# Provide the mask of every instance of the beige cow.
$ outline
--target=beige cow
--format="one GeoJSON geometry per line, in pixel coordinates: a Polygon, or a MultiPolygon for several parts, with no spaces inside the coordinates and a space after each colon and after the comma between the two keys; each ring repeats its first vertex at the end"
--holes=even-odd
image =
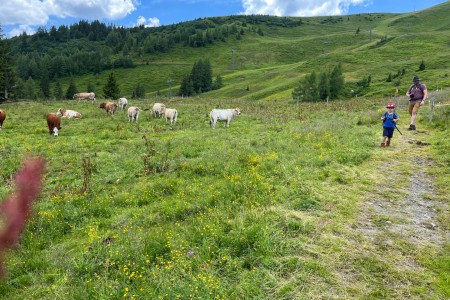
{"type": "Polygon", "coordinates": [[[152,116],[156,118],[156,117],[160,117],[165,114],[164,113],[166,106],[162,103],[155,103],[152,108],[151,112],[152,116]]]}
{"type": "Polygon", "coordinates": [[[67,110],[63,108],[59,108],[57,112],[57,114],[58,116],[70,119],[71,118],[79,119],[82,117],[81,113],[78,112],[73,110],[67,110]]]}
{"type": "Polygon", "coordinates": [[[77,93],[73,95],[73,99],[83,100],[83,99],[87,100],[91,100],[93,104],[95,100],[96,100],[94,92],[86,92],[82,93],[77,93]]]}
{"type": "Polygon", "coordinates": [[[177,120],[178,114],[177,110],[175,109],[169,108],[165,108],[165,113],[164,111],[166,121],[166,125],[170,119],[170,125],[175,125],[177,120]]]}

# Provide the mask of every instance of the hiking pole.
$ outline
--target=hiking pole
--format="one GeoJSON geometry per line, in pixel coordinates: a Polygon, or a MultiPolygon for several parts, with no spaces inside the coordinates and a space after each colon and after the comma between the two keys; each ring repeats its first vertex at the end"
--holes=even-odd
{"type": "Polygon", "coordinates": [[[395,127],[402,136],[402,133],[398,128],[396,124],[395,123],[395,127]]]}

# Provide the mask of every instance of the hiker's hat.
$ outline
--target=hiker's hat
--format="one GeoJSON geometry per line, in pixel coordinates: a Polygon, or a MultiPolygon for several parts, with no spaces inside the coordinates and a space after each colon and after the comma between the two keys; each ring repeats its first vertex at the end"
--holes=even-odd
{"type": "Polygon", "coordinates": [[[388,102],[386,106],[386,108],[395,108],[396,106],[395,102],[388,102]]]}
{"type": "Polygon", "coordinates": [[[418,81],[420,81],[420,78],[418,76],[414,76],[413,78],[413,82],[418,81]]]}

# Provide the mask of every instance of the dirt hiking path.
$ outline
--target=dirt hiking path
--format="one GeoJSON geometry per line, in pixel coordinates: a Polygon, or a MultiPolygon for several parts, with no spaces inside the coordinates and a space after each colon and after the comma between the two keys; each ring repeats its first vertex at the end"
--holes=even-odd
{"type": "MultiPolygon", "coordinates": [[[[368,194],[364,195],[359,217],[354,228],[361,238],[361,245],[355,245],[359,256],[368,258],[380,263],[387,271],[381,271],[385,276],[381,280],[381,285],[385,286],[390,299],[440,299],[431,288],[426,292],[416,293],[417,286],[427,286],[433,279],[435,275],[423,265],[423,256],[441,251],[445,243],[450,240],[450,231],[445,229],[439,221],[439,213],[448,212],[447,204],[436,199],[438,191],[433,182],[433,178],[428,171],[435,165],[428,150],[429,145],[427,141],[428,133],[424,130],[410,131],[400,128],[402,135],[396,131],[390,147],[379,149],[376,154],[382,162],[377,169],[376,183],[368,194]]],[[[378,298],[384,298],[382,292],[378,298]]]]}

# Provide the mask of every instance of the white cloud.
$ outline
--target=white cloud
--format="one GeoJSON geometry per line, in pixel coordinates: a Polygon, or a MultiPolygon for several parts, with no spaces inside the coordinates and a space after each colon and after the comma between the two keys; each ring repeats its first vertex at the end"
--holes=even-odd
{"type": "Polygon", "coordinates": [[[3,0],[0,12],[0,24],[18,26],[13,31],[19,30],[25,26],[42,26],[46,25],[51,17],[60,18],[70,17],[91,20],[101,20],[105,19],[112,20],[117,20],[123,18],[134,11],[139,3],[135,0],[3,0]]]}
{"type": "Polygon", "coordinates": [[[6,25],[22,24],[29,25],[45,25],[50,16],[61,18],[69,17],[89,19],[96,19],[100,20],[104,19],[115,20],[122,18],[136,10],[135,1],[131,0],[41,0],[4,0],[0,14],[0,23],[6,25]]]}
{"type": "Polygon", "coordinates": [[[15,0],[7,0],[2,2],[2,6],[0,10],[0,23],[3,25],[43,25],[47,23],[49,17],[42,2],[38,0],[23,1],[15,0]]]}
{"type": "Polygon", "coordinates": [[[19,25],[19,26],[13,29],[8,32],[8,36],[17,36],[25,32],[26,33],[29,35],[31,35],[35,33],[37,31],[31,27],[27,25],[19,25]]]}
{"type": "Polygon", "coordinates": [[[162,24],[160,24],[160,20],[158,18],[154,17],[146,19],[145,17],[141,16],[139,16],[137,22],[136,21],[136,26],[144,25],[146,27],[158,27],[162,24]]]}
{"type": "Polygon", "coordinates": [[[347,12],[350,5],[355,5],[367,3],[370,0],[293,0],[289,1],[283,0],[242,0],[242,4],[245,10],[244,14],[256,14],[282,16],[312,16],[339,15],[344,14],[347,12]]]}

